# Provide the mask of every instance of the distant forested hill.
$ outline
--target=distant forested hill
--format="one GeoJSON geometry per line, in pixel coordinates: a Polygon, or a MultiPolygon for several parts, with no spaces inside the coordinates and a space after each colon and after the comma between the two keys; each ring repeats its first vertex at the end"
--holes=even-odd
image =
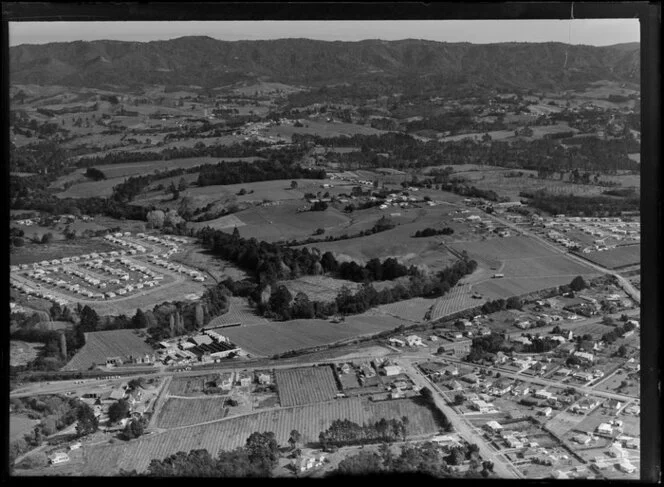
{"type": "Polygon", "coordinates": [[[10,48],[10,83],[58,84],[68,86],[102,87],[112,85],[127,87],[146,84],[171,84],[217,86],[235,81],[257,79],[308,85],[328,84],[366,79],[427,80],[437,86],[467,84],[554,90],[600,80],[639,83],[639,43],[600,47],[575,45],[569,46],[567,66],[564,70],[567,45],[560,43],[512,43],[490,44],[446,43],[419,40],[342,42],[330,42],[301,39],[226,42],[206,37],[185,37],[167,41],[137,42],[106,41],[55,43],[43,45],[21,45],[10,48]]]}

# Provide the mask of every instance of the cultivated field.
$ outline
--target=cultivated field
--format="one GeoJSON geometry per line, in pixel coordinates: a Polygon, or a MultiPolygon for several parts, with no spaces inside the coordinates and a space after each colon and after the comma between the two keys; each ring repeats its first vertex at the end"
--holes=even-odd
{"type": "Polygon", "coordinates": [[[430,433],[439,429],[429,409],[408,399],[377,403],[372,403],[355,398],[255,413],[235,418],[230,418],[199,426],[184,427],[113,445],[84,448],[85,464],[82,475],[115,476],[120,469],[144,471],[152,459],[162,459],[179,451],[187,452],[193,449],[205,449],[215,456],[219,450],[230,450],[244,445],[252,432],[274,431],[279,445],[286,445],[292,428],[301,432],[303,443],[316,442],[320,432],[328,428],[334,419],[348,419],[359,424],[377,421],[382,418],[389,419],[405,416],[409,418],[408,434],[413,436],[430,433]]]}
{"type": "Polygon", "coordinates": [[[179,262],[189,267],[198,269],[205,272],[217,282],[221,281],[229,277],[235,280],[244,280],[248,275],[243,271],[230,263],[219,258],[203,248],[195,247],[185,247],[182,252],[175,253],[170,259],[174,262],[179,262]]]}
{"type": "Polygon", "coordinates": [[[431,307],[435,305],[436,300],[421,298],[413,298],[411,299],[378,306],[367,311],[367,314],[376,315],[386,315],[395,317],[406,321],[415,322],[421,322],[425,320],[425,316],[431,307]]]}
{"type": "Polygon", "coordinates": [[[176,398],[172,397],[167,399],[153,425],[154,427],[167,429],[178,427],[192,425],[222,419],[228,414],[228,408],[223,407],[226,396],[217,397],[213,396],[212,397],[187,399],[183,398],[176,398]]]}
{"type": "Polygon", "coordinates": [[[229,308],[228,312],[213,319],[206,325],[203,327],[207,329],[216,328],[225,325],[240,323],[244,326],[248,325],[263,324],[271,323],[267,319],[257,315],[248,303],[246,298],[231,296],[230,299],[229,308]]]}
{"type": "Polygon", "coordinates": [[[85,333],[86,343],[65,367],[62,370],[86,370],[93,365],[100,364],[105,364],[107,357],[125,357],[131,355],[136,357],[154,353],[154,350],[141,338],[137,334],[134,330],[112,330],[105,331],[85,333]]]}
{"type": "Polygon", "coordinates": [[[338,389],[331,366],[321,366],[319,367],[314,367],[291,369],[278,369],[275,371],[280,403],[283,407],[302,405],[317,402],[321,402],[333,399],[338,392],[338,389]]]}
{"type": "Polygon", "coordinates": [[[616,269],[627,266],[641,263],[640,245],[630,245],[599,252],[593,252],[586,254],[580,254],[585,258],[599,265],[612,269],[616,269]]]}
{"type": "Polygon", "coordinates": [[[347,317],[343,323],[332,323],[328,321],[319,319],[303,320],[296,320],[257,325],[234,327],[223,330],[223,334],[230,338],[232,342],[253,355],[266,356],[283,353],[288,351],[325,345],[337,342],[396,328],[403,324],[408,324],[401,320],[388,316],[373,316],[366,314],[347,317]]]}
{"type": "Polygon", "coordinates": [[[478,305],[477,300],[472,299],[471,294],[472,294],[470,285],[458,285],[450,290],[446,295],[436,299],[431,307],[430,320],[435,320],[447,315],[460,311],[464,309],[478,305]]]}

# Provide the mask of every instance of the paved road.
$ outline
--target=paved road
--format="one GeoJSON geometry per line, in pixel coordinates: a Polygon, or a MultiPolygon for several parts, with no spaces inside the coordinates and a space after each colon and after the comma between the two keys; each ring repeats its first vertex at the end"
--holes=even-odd
{"type": "Polygon", "coordinates": [[[402,365],[417,386],[423,387],[427,387],[432,390],[434,400],[436,405],[445,415],[453,426],[456,433],[470,442],[478,445],[481,458],[494,462],[494,471],[499,478],[518,478],[518,474],[500,457],[487,445],[483,437],[475,432],[473,428],[450,407],[449,407],[437,388],[430,382],[408,361],[400,361],[400,365],[402,365]]]}

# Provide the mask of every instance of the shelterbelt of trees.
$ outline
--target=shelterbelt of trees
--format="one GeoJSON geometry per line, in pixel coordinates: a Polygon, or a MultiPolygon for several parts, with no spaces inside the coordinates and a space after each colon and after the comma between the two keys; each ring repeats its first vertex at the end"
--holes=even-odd
{"type": "Polygon", "coordinates": [[[368,135],[356,134],[350,137],[324,137],[307,134],[293,134],[292,143],[306,143],[329,147],[358,147],[360,151],[334,155],[336,161],[342,165],[347,164],[365,167],[389,167],[398,169],[441,165],[482,164],[518,169],[536,170],[543,168],[555,171],[576,169],[588,171],[613,172],[620,170],[639,171],[639,164],[628,158],[627,153],[638,151],[638,144],[630,137],[603,140],[592,136],[581,138],[573,145],[565,146],[553,137],[533,140],[518,139],[507,141],[491,140],[490,136],[478,141],[469,138],[457,141],[422,141],[403,133],[388,133],[379,135],[368,135]],[[382,153],[390,153],[389,160],[378,155],[382,153]]]}

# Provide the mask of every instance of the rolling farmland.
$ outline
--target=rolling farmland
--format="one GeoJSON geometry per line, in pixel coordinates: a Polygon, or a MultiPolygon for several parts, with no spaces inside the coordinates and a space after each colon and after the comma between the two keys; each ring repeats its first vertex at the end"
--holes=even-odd
{"type": "Polygon", "coordinates": [[[193,449],[207,449],[213,456],[221,449],[228,450],[243,446],[252,432],[274,431],[279,445],[286,445],[292,428],[301,432],[303,443],[316,442],[320,432],[328,428],[335,419],[346,419],[361,424],[365,422],[375,422],[382,418],[389,419],[407,416],[410,420],[408,435],[418,435],[430,433],[439,429],[429,409],[408,399],[373,403],[356,398],[296,407],[259,412],[202,425],[179,428],[119,444],[85,448],[85,467],[82,474],[107,476],[117,474],[119,469],[144,471],[152,459],[162,459],[179,451],[187,452],[193,449]]]}
{"type": "Polygon", "coordinates": [[[167,429],[184,426],[192,425],[215,420],[223,419],[228,414],[228,408],[223,407],[225,396],[217,397],[203,397],[188,399],[171,397],[167,399],[153,425],[154,427],[167,429]]]}
{"type": "Polygon", "coordinates": [[[326,401],[334,398],[339,391],[334,376],[331,366],[321,366],[319,367],[314,367],[279,370],[275,370],[280,402],[283,407],[308,404],[309,403],[326,401]]]}
{"type": "Polygon", "coordinates": [[[357,337],[394,329],[406,322],[389,316],[373,316],[366,313],[347,317],[345,322],[335,323],[319,319],[299,320],[235,327],[224,329],[222,334],[229,337],[233,343],[252,354],[260,356],[269,356],[294,350],[319,346],[357,337]]]}

